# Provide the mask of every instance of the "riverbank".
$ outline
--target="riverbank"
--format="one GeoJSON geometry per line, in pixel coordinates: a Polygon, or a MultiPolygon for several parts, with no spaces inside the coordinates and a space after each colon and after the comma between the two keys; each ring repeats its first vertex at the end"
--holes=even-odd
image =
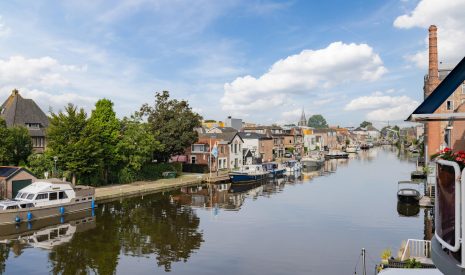
{"type": "Polygon", "coordinates": [[[99,187],[95,189],[95,200],[99,202],[112,200],[116,198],[125,197],[136,195],[152,193],[162,192],[189,186],[200,184],[205,180],[205,175],[199,174],[184,174],[181,176],[176,178],[170,179],[163,179],[152,181],[139,181],[127,184],[115,185],[99,187]]]}

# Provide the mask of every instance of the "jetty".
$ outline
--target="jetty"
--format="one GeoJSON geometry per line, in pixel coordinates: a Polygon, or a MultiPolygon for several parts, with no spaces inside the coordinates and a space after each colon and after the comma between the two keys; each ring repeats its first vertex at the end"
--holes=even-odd
{"type": "Polygon", "coordinates": [[[95,189],[95,200],[99,202],[111,200],[117,198],[161,192],[170,191],[183,187],[187,187],[201,184],[206,180],[206,176],[202,174],[184,174],[176,178],[162,179],[151,181],[139,181],[127,184],[122,184],[99,187],[95,189]]]}

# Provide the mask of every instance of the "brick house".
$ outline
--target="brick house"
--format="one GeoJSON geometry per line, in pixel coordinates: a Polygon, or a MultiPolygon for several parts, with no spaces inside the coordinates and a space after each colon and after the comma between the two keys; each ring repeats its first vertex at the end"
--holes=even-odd
{"type": "Polygon", "coordinates": [[[8,127],[19,126],[23,126],[27,128],[32,139],[33,151],[37,153],[43,153],[46,147],[46,128],[48,127],[49,123],[48,117],[32,99],[25,99],[20,95],[18,90],[15,89],[7,99],[0,107],[0,115],[5,121],[8,127]]]}
{"type": "Polygon", "coordinates": [[[4,198],[9,199],[15,198],[19,190],[29,185],[37,179],[30,171],[26,169],[21,167],[7,166],[0,166],[0,198],[4,198]]]}
{"type": "Polygon", "coordinates": [[[244,164],[252,164],[266,162],[273,160],[273,138],[268,136],[264,134],[253,133],[247,132],[240,132],[239,134],[244,142],[243,148],[244,152],[244,155],[248,153],[249,150],[251,157],[250,161],[245,157],[244,164]]]}
{"type": "Polygon", "coordinates": [[[191,164],[198,164],[211,165],[211,170],[214,171],[224,169],[232,169],[242,167],[243,155],[242,148],[244,143],[238,133],[230,132],[225,133],[211,133],[199,134],[198,140],[188,148],[186,150],[187,162],[191,164]],[[216,158],[210,155],[211,150],[216,144],[218,151],[218,157],[216,158]]]}

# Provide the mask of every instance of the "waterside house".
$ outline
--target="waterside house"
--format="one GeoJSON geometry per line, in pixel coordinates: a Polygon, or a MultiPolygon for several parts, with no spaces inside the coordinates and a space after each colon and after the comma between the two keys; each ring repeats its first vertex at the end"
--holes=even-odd
{"type": "Polygon", "coordinates": [[[255,164],[259,163],[272,161],[274,159],[273,154],[273,138],[268,136],[264,134],[253,133],[247,132],[239,132],[240,136],[244,142],[243,149],[244,160],[244,164],[255,164]]]}
{"type": "Polygon", "coordinates": [[[46,147],[46,130],[49,124],[48,118],[46,115],[32,99],[25,99],[20,95],[18,90],[15,89],[7,99],[0,107],[0,116],[6,121],[7,127],[22,126],[27,128],[32,139],[33,151],[37,153],[43,153],[46,147]]]}

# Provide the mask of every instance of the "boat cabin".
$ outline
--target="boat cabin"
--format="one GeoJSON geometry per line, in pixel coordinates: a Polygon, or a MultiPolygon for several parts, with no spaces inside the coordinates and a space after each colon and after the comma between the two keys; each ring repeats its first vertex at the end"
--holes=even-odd
{"type": "Polygon", "coordinates": [[[15,199],[16,201],[33,203],[37,206],[41,206],[57,204],[67,203],[71,201],[75,197],[75,193],[73,189],[70,184],[66,183],[62,183],[58,184],[56,183],[42,182],[36,182],[20,190],[15,199]]]}

